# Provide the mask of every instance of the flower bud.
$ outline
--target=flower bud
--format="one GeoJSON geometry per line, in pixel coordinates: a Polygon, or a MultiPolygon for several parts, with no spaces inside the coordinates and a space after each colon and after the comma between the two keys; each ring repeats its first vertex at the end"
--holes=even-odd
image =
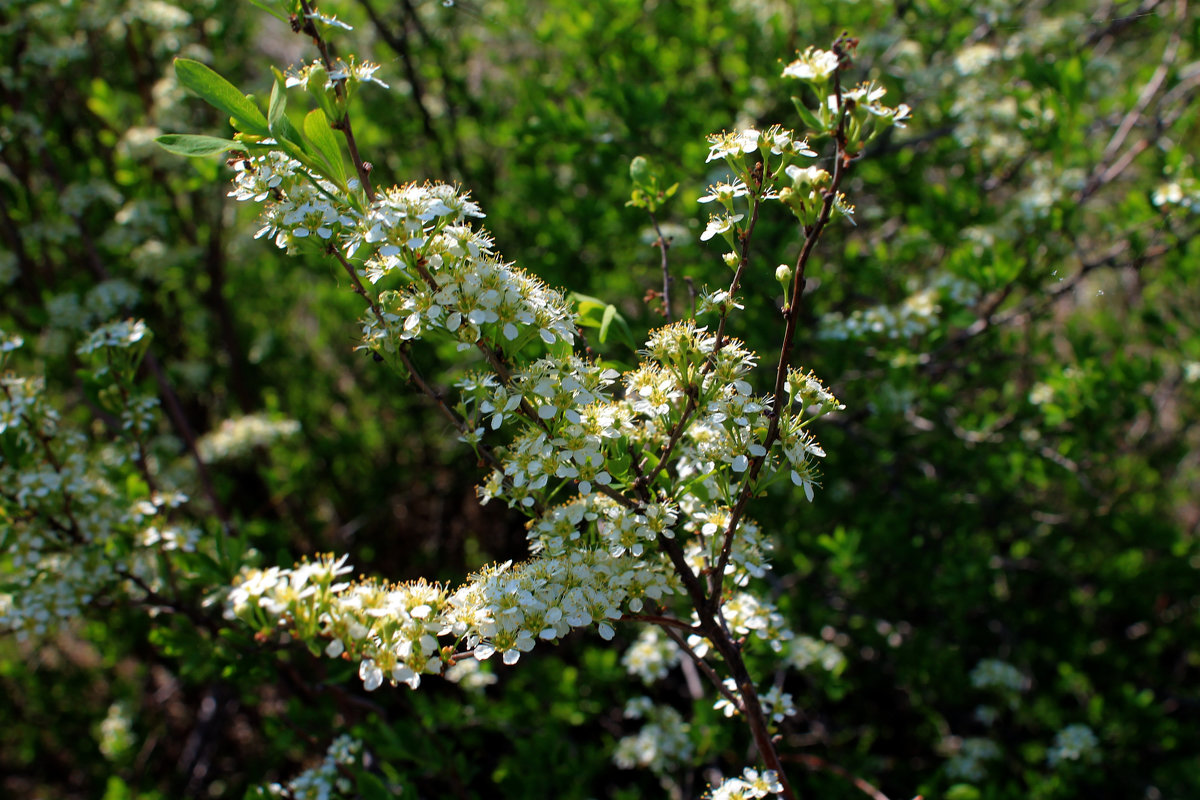
{"type": "Polygon", "coordinates": [[[776,268],[775,275],[776,279],[781,287],[784,299],[784,304],[783,309],[785,313],[790,309],[791,282],[793,271],[787,264],[781,264],[776,268]]]}

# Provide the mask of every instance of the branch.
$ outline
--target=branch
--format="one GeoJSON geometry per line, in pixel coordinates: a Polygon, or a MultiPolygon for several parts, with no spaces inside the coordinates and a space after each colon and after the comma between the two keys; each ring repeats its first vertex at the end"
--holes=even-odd
{"type": "Polygon", "coordinates": [[[660,624],[664,632],[689,658],[704,675],[709,679],[720,695],[727,699],[735,708],[742,709],[744,705],[739,698],[729,690],[714,669],[698,655],[694,651],[679,634],[675,629],[660,624]]]}
{"type": "Polygon", "coordinates": [[[667,253],[670,245],[664,238],[654,212],[647,210],[657,237],[656,246],[661,250],[661,267],[663,283],[662,297],[663,301],[663,313],[667,324],[672,321],[670,289],[673,280],[669,268],[667,253]]]}
{"type": "MultiPolygon", "coordinates": [[[[817,756],[808,754],[793,754],[783,757],[789,761],[795,761],[811,769],[823,770],[847,779],[857,788],[874,800],[890,800],[881,791],[871,784],[841,767],[824,760],[817,756]]],[[[919,796],[914,800],[920,800],[919,796]]]]}
{"type": "Polygon", "coordinates": [[[805,230],[806,238],[797,259],[791,297],[785,311],[785,330],[780,350],[773,393],[775,405],[766,437],[762,443],[765,453],[752,459],[744,478],[738,497],[731,511],[717,565],[710,575],[710,588],[708,600],[711,611],[715,613],[720,600],[725,570],[729,562],[737,527],[753,494],[757,478],[779,434],[779,419],[786,410],[780,407],[799,318],[800,302],[806,286],[805,272],[818,240],[829,221],[837,198],[838,192],[851,160],[846,150],[845,120],[847,110],[843,99],[840,78],[841,65],[848,65],[849,61],[841,49],[844,41],[841,37],[832,46],[842,63],[834,73],[834,89],[839,111],[839,120],[835,132],[836,152],[834,172],[817,220],[805,230]]]}
{"type": "MultiPolygon", "coordinates": [[[[331,127],[340,130],[346,139],[348,149],[368,202],[373,202],[375,194],[371,186],[369,176],[371,165],[363,161],[358,151],[348,111],[340,119],[333,122],[331,127]]],[[[319,52],[321,60],[327,72],[333,73],[333,63],[328,46],[321,36],[311,18],[313,10],[309,0],[299,0],[304,18],[296,30],[310,36],[319,52]]],[[[335,95],[345,102],[346,94],[343,79],[333,81],[335,95]]]]}

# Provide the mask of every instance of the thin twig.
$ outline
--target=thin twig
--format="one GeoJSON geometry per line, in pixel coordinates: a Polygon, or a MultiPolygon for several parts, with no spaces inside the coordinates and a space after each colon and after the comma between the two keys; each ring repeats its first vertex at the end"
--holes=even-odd
{"type": "MultiPolygon", "coordinates": [[[[1075,199],[1076,205],[1081,204],[1094,192],[1117,177],[1142,152],[1152,144],[1150,136],[1136,143],[1120,158],[1110,164],[1134,128],[1142,119],[1144,113],[1163,85],[1176,59],[1182,38],[1182,26],[1177,26],[1170,37],[1155,71],[1145,85],[1133,107],[1125,116],[1110,139],[1090,177],[1075,199]]],[[[1186,17],[1187,0],[1177,0],[1174,8],[1181,24],[1186,17]]]]}
{"type": "Polygon", "coordinates": [[[669,244],[664,237],[656,217],[653,211],[647,210],[657,237],[656,245],[661,251],[661,266],[663,286],[662,292],[663,314],[667,323],[672,322],[671,297],[670,290],[673,279],[670,273],[668,261],[668,254],[669,244]]]}
{"type": "Polygon", "coordinates": [[[856,787],[874,800],[889,800],[889,798],[873,785],[843,768],[811,754],[790,754],[783,757],[785,760],[798,762],[811,769],[823,770],[847,779],[856,787]]]}
{"type": "MultiPolygon", "coordinates": [[[[368,202],[373,202],[375,195],[370,182],[370,164],[364,162],[358,151],[350,119],[349,113],[347,108],[340,119],[332,122],[330,126],[342,132],[346,141],[348,150],[368,202]]],[[[311,18],[313,11],[309,0],[299,0],[304,19],[300,26],[299,31],[311,37],[319,52],[321,60],[327,72],[332,73],[334,69],[333,61],[326,43],[311,18]]],[[[333,80],[335,94],[339,100],[346,101],[346,94],[344,86],[346,79],[333,80]]]]}
{"type": "Polygon", "coordinates": [[[736,708],[741,710],[743,705],[740,699],[726,687],[722,679],[710,665],[694,651],[674,628],[663,626],[659,623],[665,634],[688,656],[690,660],[708,679],[720,694],[725,698],[736,708]]]}
{"type": "MultiPolygon", "coordinates": [[[[404,367],[411,383],[423,394],[430,398],[447,419],[451,422],[461,435],[466,436],[472,431],[466,419],[456,412],[446,401],[442,393],[436,390],[427,382],[403,348],[397,348],[394,354],[404,367]]],[[[381,325],[386,329],[390,326],[377,302],[364,287],[354,266],[337,248],[331,246],[326,251],[335,256],[351,279],[353,290],[367,302],[372,312],[381,325]]],[[[490,448],[479,442],[477,446],[477,453],[493,468],[500,469],[502,465],[490,448]]]]}
{"type": "MultiPolygon", "coordinates": [[[[773,393],[776,405],[762,446],[766,454],[752,458],[726,528],[717,566],[711,573],[708,601],[714,613],[720,601],[724,572],[730,559],[736,531],[746,507],[753,495],[757,478],[779,434],[780,420],[787,410],[780,407],[788,372],[800,310],[800,300],[806,286],[805,271],[819,238],[830,219],[840,186],[850,162],[846,149],[845,119],[846,109],[842,94],[839,71],[834,71],[834,86],[839,112],[839,120],[835,131],[836,153],[834,172],[830,185],[826,191],[820,214],[815,222],[806,228],[806,238],[797,259],[791,297],[785,313],[785,330],[780,350],[773,393]]],[[[834,43],[834,51],[847,62],[841,50],[843,39],[834,43]]]]}
{"type": "Polygon", "coordinates": [[[331,244],[326,248],[326,252],[335,256],[350,278],[353,290],[367,302],[376,318],[385,329],[389,327],[375,298],[367,292],[359,277],[355,268],[336,246],[331,244]]]}
{"type": "Polygon", "coordinates": [[[724,334],[730,307],[743,275],[748,266],[750,257],[750,242],[759,217],[761,188],[764,179],[762,162],[757,162],[751,177],[756,183],[749,221],[745,229],[739,233],[740,258],[728,291],[728,299],[722,308],[715,336],[714,353],[724,347],[724,334]]]}

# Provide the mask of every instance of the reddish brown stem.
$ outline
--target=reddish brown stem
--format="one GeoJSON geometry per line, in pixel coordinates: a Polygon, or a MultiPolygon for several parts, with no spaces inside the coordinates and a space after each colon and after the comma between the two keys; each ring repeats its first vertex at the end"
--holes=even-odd
{"type": "MultiPolygon", "coordinates": [[[[341,118],[332,122],[330,126],[342,132],[347,143],[348,150],[368,202],[373,202],[375,195],[369,178],[370,166],[361,157],[358,151],[348,111],[345,111],[341,118]]],[[[300,24],[299,31],[311,37],[319,52],[322,63],[328,73],[333,71],[333,61],[327,45],[310,16],[314,12],[309,0],[300,0],[304,21],[300,24]]],[[[335,96],[345,104],[346,96],[344,79],[333,81],[335,96]]]]}
{"type": "MultiPolygon", "coordinates": [[[[752,459],[742,484],[742,488],[731,511],[717,565],[710,575],[709,603],[714,613],[720,602],[724,572],[730,558],[737,527],[753,494],[757,478],[779,435],[780,419],[787,410],[781,407],[800,311],[800,300],[806,286],[805,272],[818,240],[831,217],[840,187],[850,161],[846,147],[845,124],[846,108],[843,100],[839,73],[834,71],[834,88],[839,110],[839,119],[835,134],[836,151],[834,173],[824,198],[817,220],[805,228],[805,241],[797,258],[791,296],[785,312],[785,330],[780,349],[773,391],[775,406],[767,434],[762,444],[766,454],[752,459]]],[[[833,49],[841,56],[839,39],[833,49]]]]}

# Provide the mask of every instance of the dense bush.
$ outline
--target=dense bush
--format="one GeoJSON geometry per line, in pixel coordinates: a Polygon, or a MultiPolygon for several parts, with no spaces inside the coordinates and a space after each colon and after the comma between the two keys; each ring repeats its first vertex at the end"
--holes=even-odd
{"type": "MultiPolygon", "coordinates": [[[[382,64],[349,102],[356,140],[376,188],[424,180],[458,182],[484,209],[499,252],[550,285],[573,291],[591,356],[621,372],[635,368],[648,331],[663,324],[657,225],[666,240],[676,320],[704,291],[729,287],[720,235],[705,241],[709,185],[729,177],[705,135],[780,123],[811,131],[789,98],[812,110],[822,97],[779,73],[803,48],[860,37],[846,85],[873,78],[914,110],[906,128],[889,128],[851,165],[841,186],[856,214],[832,220],[808,265],[793,363],[817,373],[846,407],[814,425],[826,454],[812,501],[786,478],[750,505],[755,524],[773,544],[774,571],[752,582],[795,635],[780,652],[746,646],[746,665],[761,689],[790,694],[796,712],[779,723],[775,748],[798,795],[974,798],[1188,796],[1200,791],[1197,440],[1200,370],[1197,147],[1200,21],[1185,3],[784,3],[435,3],[347,1],[320,7],[354,28],[320,27],[337,53],[382,64]],[[650,215],[630,198],[647,170],[678,190],[650,215]]],[[[263,223],[231,197],[223,158],[178,158],[154,143],[164,131],[231,136],[228,121],[181,86],[174,59],[205,62],[268,109],[272,72],[318,58],[311,37],[290,30],[290,2],[250,4],[140,0],[13,1],[0,10],[0,286],[0,559],[0,682],[0,779],[6,796],[140,798],[239,796],[314,769],[350,779],[349,796],[692,797],[760,762],[747,727],[725,717],[718,691],[651,626],[616,623],[614,641],[577,631],[505,668],[496,657],[461,679],[364,692],[359,663],[310,654],[301,631],[261,634],[224,614],[243,564],[265,569],[334,550],[370,577],[452,583],[492,564],[530,557],[523,514],[476,498],[488,471],[434,404],[359,346],[364,305],[342,265],[316,248],[289,258],[256,234],[263,223]]],[[[761,355],[754,392],[769,393],[783,320],[776,264],[794,264],[806,232],[778,203],[759,220],[729,333],[761,355]]],[[[408,350],[414,368],[446,392],[483,365],[436,336],[408,350]]],[[[294,86],[287,114],[302,128],[308,101],[294,86]]],[[[833,170],[833,143],[813,137],[817,165],[833,170]]]]}

